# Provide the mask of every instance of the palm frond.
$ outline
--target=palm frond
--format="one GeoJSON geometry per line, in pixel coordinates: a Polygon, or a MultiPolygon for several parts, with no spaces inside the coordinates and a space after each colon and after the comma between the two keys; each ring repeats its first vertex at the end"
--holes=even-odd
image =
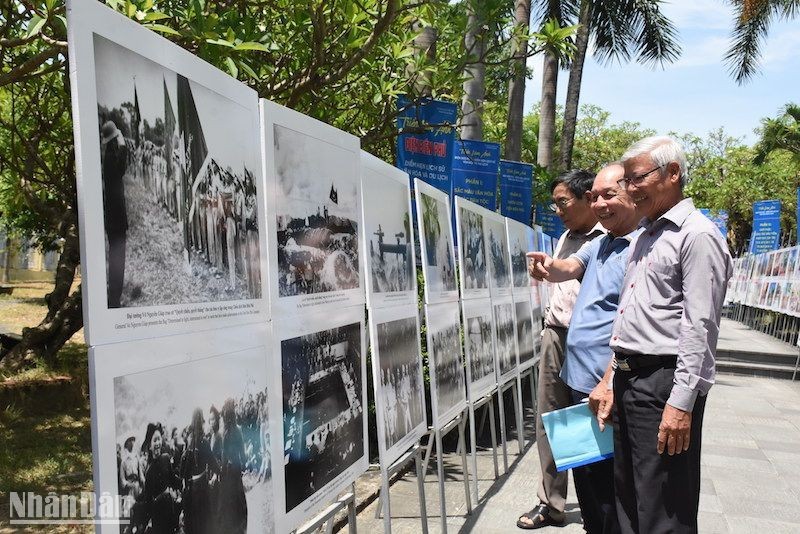
{"type": "Polygon", "coordinates": [[[638,62],[655,67],[675,61],[680,55],[681,49],[678,39],[678,32],[671,20],[661,10],[661,0],[634,0],[635,7],[633,14],[638,20],[632,25],[633,33],[631,44],[634,48],[633,54],[638,62]]]}
{"type": "Polygon", "coordinates": [[[731,38],[732,42],[724,57],[724,61],[727,65],[729,72],[738,84],[743,84],[754,76],[759,70],[760,66],[761,48],[766,37],[773,19],[782,13],[789,13],[795,8],[785,7],[781,8],[778,4],[797,4],[797,0],[782,0],[778,2],[766,0],[755,1],[741,0],[730,0],[735,8],[735,20],[731,38]]]}

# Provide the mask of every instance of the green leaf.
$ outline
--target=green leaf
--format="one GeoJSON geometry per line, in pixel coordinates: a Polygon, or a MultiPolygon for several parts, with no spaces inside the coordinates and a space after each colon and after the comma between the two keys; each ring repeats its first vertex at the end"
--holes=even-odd
{"type": "Polygon", "coordinates": [[[133,18],[135,15],[137,10],[137,6],[131,2],[127,2],[126,5],[126,13],[129,18],[133,18]]]}
{"type": "Polygon", "coordinates": [[[29,30],[26,37],[30,37],[38,34],[46,22],[46,19],[41,17],[38,15],[34,15],[31,19],[29,23],[29,30]]]}
{"type": "Polygon", "coordinates": [[[172,35],[180,36],[181,34],[177,31],[170,27],[162,24],[155,23],[153,24],[147,24],[146,27],[151,30],[172,35]]]}
{"type": "Polygon", "coordinates": [[[213,44],[230,48],[234,48],[234,44],[226,40],[222,39],[206,39],[206,43],[213,44]]]}
{"type": "Polygon", "coordinates": [[[268,52],[269,48],[265,45],[257,42],[244,42],[239,44],[234,47],[235,50],[255,50],[259,51],[268,52]]]}
{"type": "Polygon", "coordinates": [[[259,78],[258,74],[247,64],[244,62],[239,62],[239,65],[241,69],[242,70],[249,76],[254,80],[258,80],[259,78]]]}
{"type": "Polygon", "coordinates": [[[147,14],[144,18],[145,21],[153,21],[171,18],[169,15],[159,12],[152,12],[147,14]]]}
{"type": "Polygon", "coordinates": [[[140,8],[143,11],[148,11],[152,8],[154,3],[153,0],[145,0],[143,4],[140,8]]]}
{"type": "Polygon", "coordinates": [[[56,0],[45,0],[45,4],[47,12],[50,13],[53,9],[56,0]]]}
{"type": "Polygon", "coordinates": [[[238,78],[238,69],[235,62],[234,61],[231,57],[226,57],[224,60],[229,72],[234,78],[238,78]]]}

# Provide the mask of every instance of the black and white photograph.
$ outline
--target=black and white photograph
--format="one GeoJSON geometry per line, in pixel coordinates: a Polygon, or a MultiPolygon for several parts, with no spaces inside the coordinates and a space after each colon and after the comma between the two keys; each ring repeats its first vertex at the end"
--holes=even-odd
{"type": "Polygon", "coordinates": [[[489,212],[483,217],[484,227],[484,239],[487,249],[487,259],[489,267],[491,294],[493,298],[511,295],[511,282],[510,259],[504,217],[496,213],[489,212]]]}
{"type": "Polygon", "coordinates": [[[363,219],[367,300],[371,308],[416,303],[416,270],[414,254],[414,237],[408,174],[362,150],[361,157],[363,219]]]}
{"type": "Polygon", "coordinates": [[[464,348],[466,363],[468,391],[469,399],[473,402],[478,400],[497,385],[496,374],[492,306],[489,299],[482,299],[478,300],[462,300],[462,307],[464,330],[464,348]]]}
{"type": "Polygon", "coordinates": [[[495,348],[499,383],[504,383],[515,375],[518,367],[515,328],[514,311],[514,306],[510,298],[492,302],[494,318],[495,334],[495,348]]]}
{"type": "Polygon", "coordinates": [[[466,401],[465,374],[461,345],[460,309],[457,302],[427,305],[425,310],[426,316],[427,341],[433,410],[432,411],[436,426],[440,428],[449,422],[464,409],[466,401]]]}
{"type": "Polygon", "coordinates": [[[532,365],[534,360],[536,347],[536,342],[539,332],[534,330],[530,302],[528,298],[524,300],[515,302],[515,331],[517,343],[520,370],[526,369],[532,365]]]}
{"type": "Polygon", "coordinates": [[[265,170],[268,191],[269,231],[272,293],[273,303],[283,310],[293,312],[313,306],[332,304],[339,306],[364,302],[365,296],[362,280],[361,227],[362,212],[361,203],[360,154],[359,139],[335,128],[277,104],[262,100],[265,170]]]}
{"type": "MultiPolygon", "coordinates": [[[[174,44],[98,3],[77,1],[71,8],[70,51],[76,137],[81,239],[89,318],[87,326],[91,344],[144,337],[156,331],[173,333],[206,327],[216,318],[193,316],[191,324],[158,312],[185,311],[190,304],[251,301],[245,308],[260,310],[264,282],[262,272],[263,217],[257,95],[252,90],[174,44]],[[129,316],[158,317],[165,322],[128,325],[129,316]],[[148,312],[135,308],[157,308],[148,312]]],[[[239,318],[227,320],[229,324],[259,319],[237,314],[239,318]]]]}
{"type": "Polygon", "coordinates": [[[370,323],[372,346],[373,372],[377,413],[378,435],[382,460],[388,465],[400,456],[423,436],[427,430],[424,385],[420,347],[420,333],[416,304],[412,305],[374,310],[370,313],[370,323]]]}
{"type": "MultiPolygon", "coordinates": [[[[290,327],[284,328],[290,319],[275,328],[280,334],[280,344],[282,396],[282,422],[283,436],[281,452],[283,459],[284,507],[289,523],[282,525],[282,530],[289,530],[314,513],[315,505],[323,506],[333,499],[338,487],[328,487],[336,480],[339,486],[346,481],[340,476],[366,457],[365,438],[364,369],[365,362],[363,320],[363,307],[359,307],[360,318],[345,309],[335,320],[309,316],[304,327],[307,332],[295,337],[290,327]]],[[[355,472],[353,478],[361,473],[355,472]]]]}
{"type": "Polygon", "coordinates": [[[425,298],[427,303],[458,301],[458,290],[456,277],[455,256],[449,196],[438,189],[418,179],[415,179],[416,211],[421,244],[422,264],[425,283],[425,298]]]}
{"type": "Polygon", "coordinates": [[[462,298],[482,298],[489,295],[489,273],[487,263],[487,246],[483,227],[484,214],[487,210],[469,201],[456,196],[457,224],[459,230],[458,253],[459,251],[462,298]]]}
{"type": "Polygon", "coordinates": [[[137,533],[141,532],[190,534],[219,532],[252,533],[275,532],[272,447],[274,420],[267,381],[269,374],[265,327],[253,325],[209,333],[172,336],[163,339],[136,341],[93,348],[91,362],[95,370],[92,387],[92,403],[95,438],[95,489],[121,495],[121,514],[127,525],[103,525],[102,532],[137,533]],[[262,345],[242,349],[248,342],[262,345]]]}
{"type": "Polygon", "coordinates": [[[526,253],[530,251],[536,251],[536,235],[534,229],[511,218],[505,218],[506,224],[512,281],[512,286],[515,294],[524,295],[530,293],[531,280],[528,273],[526,253]]]}

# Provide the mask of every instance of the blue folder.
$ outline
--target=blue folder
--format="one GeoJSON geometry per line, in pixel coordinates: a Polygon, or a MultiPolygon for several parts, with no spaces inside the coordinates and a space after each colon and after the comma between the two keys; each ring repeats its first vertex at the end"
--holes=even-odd
{"type": "Polygon", "coordinates": [[[542,414],[543,425],[548,438],[558,472],[563,471],[613,457],[613,430],[611,424],[606,424],[604,432],[600,431],[596,418],[589,408],[587,403],[581,403],[576,405],[542,414]]]}

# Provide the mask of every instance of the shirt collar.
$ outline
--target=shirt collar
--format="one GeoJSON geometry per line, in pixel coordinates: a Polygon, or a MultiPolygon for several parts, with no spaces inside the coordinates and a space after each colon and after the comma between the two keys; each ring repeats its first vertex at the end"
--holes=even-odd
{"type": "Polygon", "coordinates": [[[644,217],[640,222],[639,227],[649,227],[661,220],[669,221],[679,227],[681,227],[690,214],[696,209],[691,198],[685,198],[662,215],[655,221],[651,221],[644,217]]]}
{"type": "Polygon", "coordinates": [[[584,236],[595,237],[602,233],[606,233],[605,229],[599,222],[588,232],[584,233],[574,232],[570,230],[567,236],[574,238],[579,235],[584,236]]]}

